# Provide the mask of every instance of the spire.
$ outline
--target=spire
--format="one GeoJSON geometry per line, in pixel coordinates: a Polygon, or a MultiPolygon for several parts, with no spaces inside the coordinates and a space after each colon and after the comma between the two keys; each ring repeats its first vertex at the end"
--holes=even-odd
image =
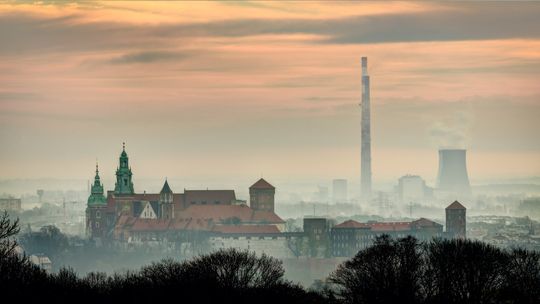
{"type": "Polygon", "coordinates": [[[129,164],[129,158],[126,152],[125,147],[125,141],[122,145],[122,150],[121,154],[119,158],[119,165],[116,172],[116,177],[115,194],[133,194],[134,192],[133,184],[132,179],[132,173],[131,168],[129,164]]]}
{"type": "Polygon", "coordinates": [[[96,172],[94,185],[100,185],[100,181],[99,172],[98,163],[96,159],[96,169],[95,173],[96,172]]]}
{"type": "Polygon", "coordinates": [[[159,192],[162,193],[172,193],[172,191],[169,186],[167,179],[166,180],[163,186],[161,191],[159,192]]]}
{"type": "Polygon", "coordinates": [[[94,182],[92,186],[91,187],[91,193],[88,199],[88,206],[102,206],[106,205],[106,199],[104,195],[104,191],[103,186],[100,180],[98,164],[96,160],[96,173],[94,182]]]}
{"type": "Polygon", "coordinates": [[[125,150],[125,142],[123,142],[123,146],[122,150],[123,149],[121,154],[121,158],[127,158],[127,154],[125,150]]]}

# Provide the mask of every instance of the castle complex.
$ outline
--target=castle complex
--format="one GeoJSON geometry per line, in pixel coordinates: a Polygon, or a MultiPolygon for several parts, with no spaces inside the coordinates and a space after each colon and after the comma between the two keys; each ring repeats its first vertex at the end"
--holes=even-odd
{"type": "Polygon", "coordinates": [[[135,193],[132,172],[124,145],[119,158],[119,165],[116,172],[116,183],[113,191],[107,191],[106,196],[100,178],[97,164],[96,173],[88,201],[86,215],[87,220],[86,227],[88,236],[101,242],[113,240],[124,241],[164,239],[174,233],[176,237],[183,233],[198,231],[196,232],[220,233],[231,230],[232,225],[236,229],[245,233],[268,232],[278,232],[283,231],[285,222],[274,213],[274,200],[275,188],[262,178],[249,188],[250,198],[250,203],[248,207],[245,201],[237,200],[234,190],[184,190],[184,193],[174,193],[166,179],[160,193],[135,193]]]}
{"type": "Polygon", "coordinates": [[[422,241],[437,237],[465,237],[466,208],[457,201],[446,208],[446,233],[443,232],[443,225],[424,218],[407,222],[375,222],[361,223],[351,220],[335,225],[326,218],[304,218],[304,232],[285,232],[285,222],[275,212],[275,187],[262,178],[249,187],[249,207],[247,202],[236,198],[234,190],[186,190],[182,193],[175,193],[166,179],[160,193],[135,193],[132,179],[133,175],[124,146],[120,155],[114,190],[105,192],[100,178],[97,163],[94,181],[88,201],[86,215],[87,221],[86,226],[88,236],[98,243],[114,243],[122,245],[142,245],[157,244],[173,250],[179,250],[186,254],[195,254],[214,249],[230,247],[245,249],[278,257],[295,257],[308,255],[314,257],[348,257],[371,245],[376,236],[384,234],[399,238],[411,235],[422,241]]]}

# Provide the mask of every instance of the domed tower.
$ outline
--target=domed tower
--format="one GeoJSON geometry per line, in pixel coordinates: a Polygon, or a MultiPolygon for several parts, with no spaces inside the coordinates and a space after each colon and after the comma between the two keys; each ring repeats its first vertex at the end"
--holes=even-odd
{"type": "Polygon", "coordinates": [[[160,190],[159,209],[159,217],[163,219],[170,219],[174,218],[174,210],[173,197],[173,193],[168,184],[167,180],[166,180],[161,191],[160,190]]]}
{"type": "Polygon", "coordinates": [[[87,202],[86,217],[86,232],[88,237],[93,238],[100,238],[105,237],[106,233],[106,215],[107,201],[104,195],[103,185],[100,180],[99,172],[98,168],[98,164],[96,162],[96,173],[94,182],[91,188],[91,193],[89,197],[87,202]]]}
{"type": "Polygon", "coordinates": [[[134,189],[132,179],[132,172],[129,166],[129,159],[127,154],[125,150],[125,143],[123,143],[123,150],[120,156],[119,161],[119,167],[117,168],[116,175],[115,194],[134,194],[134,189]]]}

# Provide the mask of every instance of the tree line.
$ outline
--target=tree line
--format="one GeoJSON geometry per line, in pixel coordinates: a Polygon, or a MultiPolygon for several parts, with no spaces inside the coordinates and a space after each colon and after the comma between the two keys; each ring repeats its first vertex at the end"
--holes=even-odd
{"type": "Polygon", "coordinates": [[[521,249],[503,250],[478,241],[437,239],[422,243],[412,237],[393,239],[388,236],[378,237],[372,246],[359,252],[351,259],[343,263],[321,284],[315,288],[306,289],[285,279],[281,260],[265,255],[258,256],[251,252],[232,249],[221,250],[181,262],[170,259],[165,259],[143,267],[138,270],[108,275],[104,273],[92,272],[80,277],[72,268],[63,268],[55,273],[48,273],[32,263],[23,255],[17,253],[14,237],[19,232],[17,220],[12,221],[5,213],[0,219],[0,285],[4,291],[4,299],[15,299],[24,301],[56,301],[61,302],[86,301],[105,302],[122,301],[143,302],[175,299],[174,302],[207,302],[211,301],[245,303],[263,302],[314,303],[540,303],[540,253],[521,249]]]}

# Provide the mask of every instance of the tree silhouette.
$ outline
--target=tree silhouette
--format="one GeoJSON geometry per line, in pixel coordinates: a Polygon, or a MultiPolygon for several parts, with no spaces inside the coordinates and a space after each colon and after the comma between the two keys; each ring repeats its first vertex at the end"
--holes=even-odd
{"type": "Polygon", "coordinates": [[[398,241],[392,240],[387,234],[376,238],[373,245],[359,252],[353,259],[341,264],[338,268],[330,277],[330,282],[337,285],[338,294],[344,303],[394,303],[398,302],[415,303],[419,302],[421,267],[421,255],[419,245],[416,239],[409,237],[398,241]]]}
{"type": "Polygon", "coordinates": [[[503,275],[507,257],[503,251],[488,244],[482,242],[459,239],[447,240],[437,239],[425,244],[425,278],[424,283],[426,294],[427,302],[442,303],[495,303],[503,284],[504,277],[503,275]]]}
{"type": "Polygon", "coordinates": [[[0,217],[0,258],[4,258],[13,253],[15,248],[17,244],[13,238],[19,231],[19,220],[17,219],[13,221],[10,220],[9,215],[5,210],[0,217]]]}
{"type": "Polygon", "coordinates": [[[514,249],[508,256],[506,268],[504,267],[504,277],[503,299],[510,303],[540,303],[540,253],[529,251],[522,249],[514,249]]]}

